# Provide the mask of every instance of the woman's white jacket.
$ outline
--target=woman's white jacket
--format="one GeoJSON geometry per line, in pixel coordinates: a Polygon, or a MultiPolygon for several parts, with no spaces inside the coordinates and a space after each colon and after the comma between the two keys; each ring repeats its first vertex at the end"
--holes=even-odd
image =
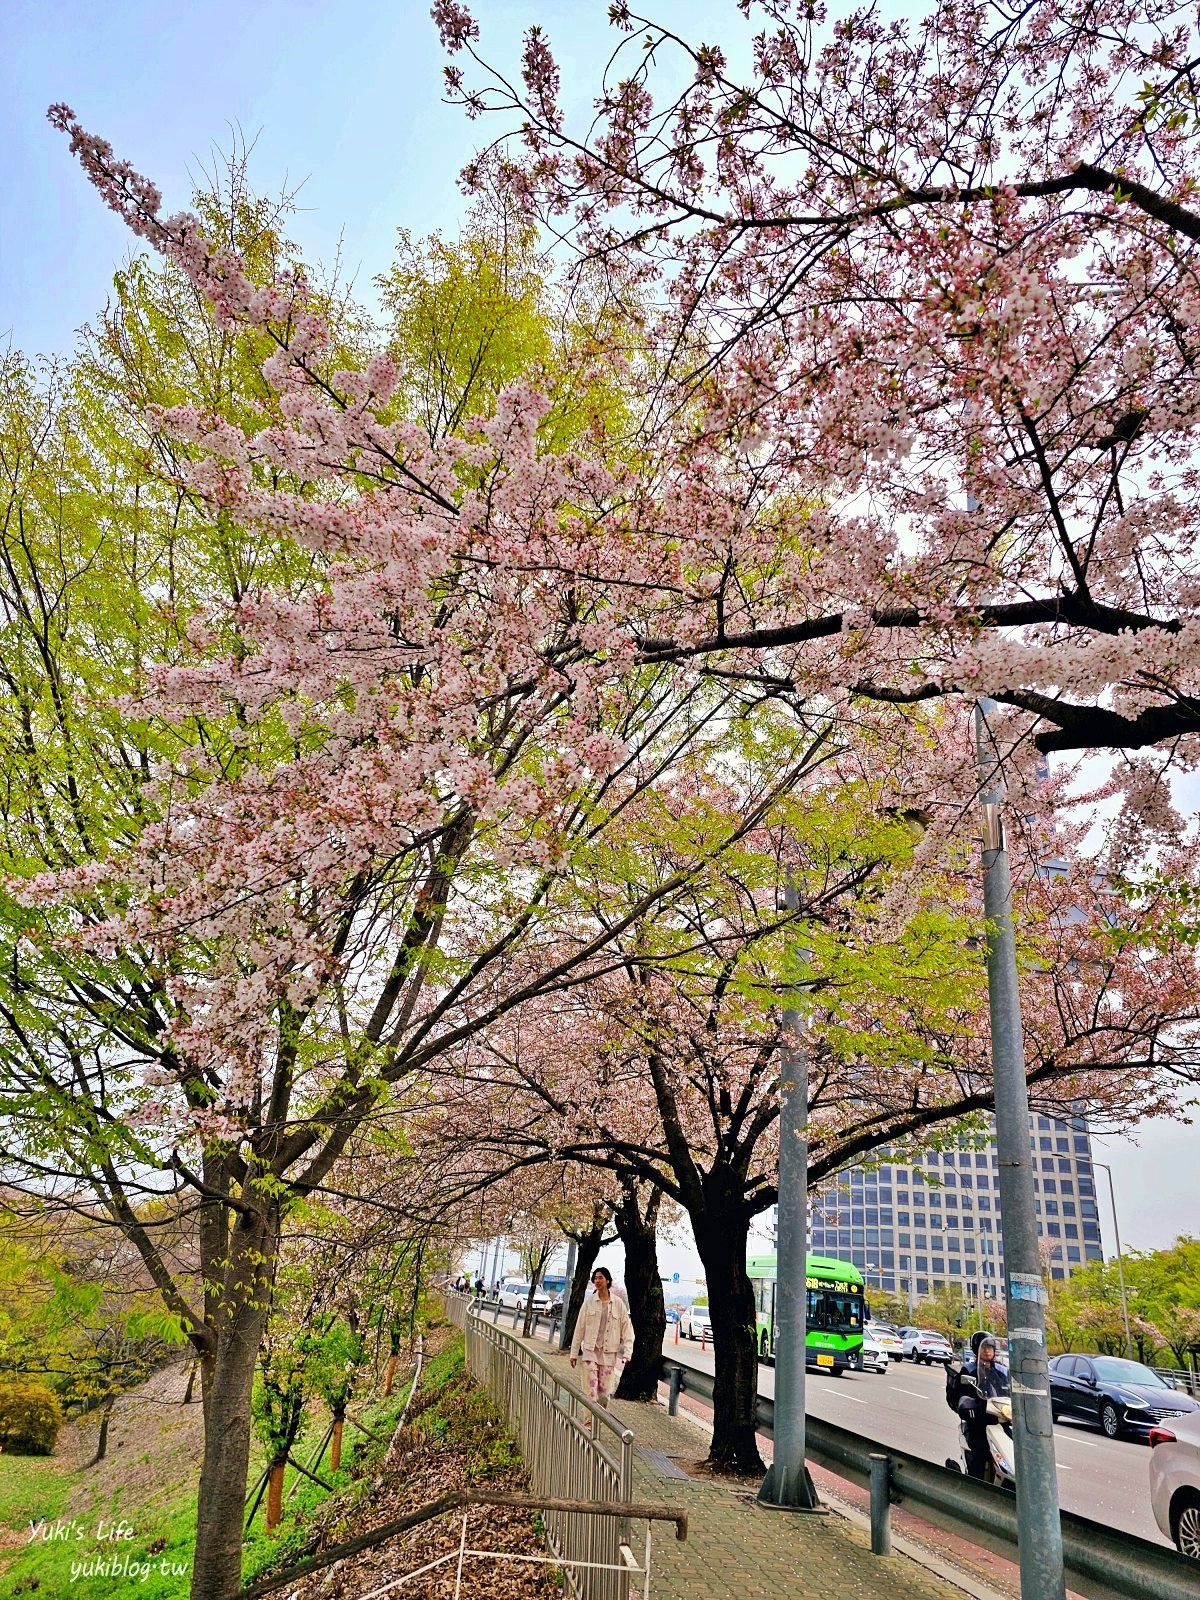
{"type": "Polygon", "coordinates": [[[620,1358],[627,1361],[632,1353],[633,1329],[627,1306],[614,1294],[608,1300],[609,1314],[602,1353],[597,1349],[602,1307],[600,1300],[593,1293],[584,1303],[579,1314],[571,1347],[571,1356],[606,1364],[619,1354],[620,1358]]]}

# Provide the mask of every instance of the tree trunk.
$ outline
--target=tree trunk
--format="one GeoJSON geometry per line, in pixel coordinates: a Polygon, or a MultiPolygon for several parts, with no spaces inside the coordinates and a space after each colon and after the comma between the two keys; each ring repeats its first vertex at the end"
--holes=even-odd
{"type": "Polygon", "coordinates": [[[228,1235],[228,1260],[222,1275],[223,1298],[212,1347],[202,1361],[205,1434],[198,1502],[191,1600],[225,1600],[241,1587],[242,1540],[251,1435],[251,1401],[258,1353],[268,1313],[270,1284],[279,1235],[279,1219],[273,1207],[267,1214],[242,1215],[228,1235]]]}
{"type": "Polygon", "coordinates": [[[185,1405],[192,1403],[195,1381],[199,1367],[199,1360],[192,1362],[189,1371],[184,1395],[181,1403],[185,1405]]]}
{"type": "Polygon", "coordinates": [[[648,1402],[656,1399],[666,1326],[665,1305],[658,1265],[657,1246],[657,1219],[661,1197],[661,1190],[651,1189],[644,1210],[639,1205],[638,1185],[628,1185],[615,1215],[616,1225],[625,1250],[625,1284],[635,1336],[632,1355],[623,1372],[616,1393],[616,1398],[648,1402]]]}
{"type": "Polygon", "coordinates": [[[112,1410],[115,1402],[115,1394],[111,1394],[104,1400],[99,1426],[97,1445],[95,1454],[88,1466],[95,1466],[105,1458],[107,1450],[109,1428],[112,1410]]]}
{"type": "Polygon", "coordinates": [[[756,1419],[758,1363],[755,1299],[746,1268],[749,1219],[740,1209],[711,1208],[691,1218],[698,1251],[706,1270],[715,1364],[713,1431],[709,1460],[712,1465],[740,1473],[761,1474],[766,1470],[757,1446],[756,1419]]]}
{"type": "Polygon", "coordinates": [[[287,1459],[272,1462],[269,1473],[265,1529],[270,1532],[278,1527],[282,1518],[282,1497],[287,1459]]]}
{"type": "Polygon", "coordinates": [[[564,1347],[568,1347],[573,1337],[577,1320],[584,1301],[598,1254],[605,1241],[605,1234],[608,1224],[608,1215],[598,1211],[589,1230],[575,1236],[577,1247],[576,1263],[565,1308],[566,1328],[564,1347]]]}
{"type": "Polygon", "coordinates": [[[344,1426],[344,1418],[340,1416],[335,1416],[332,1433],[331,1446],[330,1467],[331,1473],[335,1474],[340,1471],[344,1426]]]}

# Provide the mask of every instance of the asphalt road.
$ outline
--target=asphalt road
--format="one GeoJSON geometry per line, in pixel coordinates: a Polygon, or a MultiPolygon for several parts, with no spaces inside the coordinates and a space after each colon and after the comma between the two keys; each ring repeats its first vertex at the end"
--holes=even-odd
{"type": "MultiPolygon", "coordinates": [[[[893,1364],[887,1374],[849,1373],[840,1378],[807,1372],[806,1401],[815,1415],[882,1443],[939,1463],[959,1454],[956,1420],[944,1403],[945,1375],[942,1366],[921,1366],[905,1361],[893,1364]]],[[[1130,1440],[1111,1441],[1085,1426],[1060,1421],[1054,1428],[1061,1506],[1098,1522],[1161,1544],[1167,1543],[1155,1524],[1148,1494],[1148,1445],[1130,1440]]],[[[699,1344],[681,1338],[676,1346],[672,1328],[664,1345],[664,1356],[711,1372],[713,1365],[712,1351],[701,1352],[699,1344]]],[[[774,1396],[774,1370],[764,1365],[759,1374],[760,1393],[774,1396]]]]}

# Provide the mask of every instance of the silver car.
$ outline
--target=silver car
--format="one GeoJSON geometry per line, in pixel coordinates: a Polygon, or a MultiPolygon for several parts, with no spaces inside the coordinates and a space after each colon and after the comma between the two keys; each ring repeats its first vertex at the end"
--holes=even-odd
{"type": "Polygon", "coordinates": [[[1200,1562],[1200,1413],[1166,1420],[1150,1429],[1149,1482],[1153,1513],[1162,1533],[1172,1540],[1183,1555],[1200,1562]]]}

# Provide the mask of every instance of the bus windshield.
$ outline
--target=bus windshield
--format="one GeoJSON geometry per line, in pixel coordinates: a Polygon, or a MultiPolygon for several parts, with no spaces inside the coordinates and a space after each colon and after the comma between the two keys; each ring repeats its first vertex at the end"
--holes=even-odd
{"type": "Polygon", "coordinates": [[[863,1323],[863,1302],[862,1295],[836,1291],[830,1288],[815,1289],[809,1288],[807,1295],[807,1324],[810,1329],[847,1333],[861,1331],[863,1323]]]}

